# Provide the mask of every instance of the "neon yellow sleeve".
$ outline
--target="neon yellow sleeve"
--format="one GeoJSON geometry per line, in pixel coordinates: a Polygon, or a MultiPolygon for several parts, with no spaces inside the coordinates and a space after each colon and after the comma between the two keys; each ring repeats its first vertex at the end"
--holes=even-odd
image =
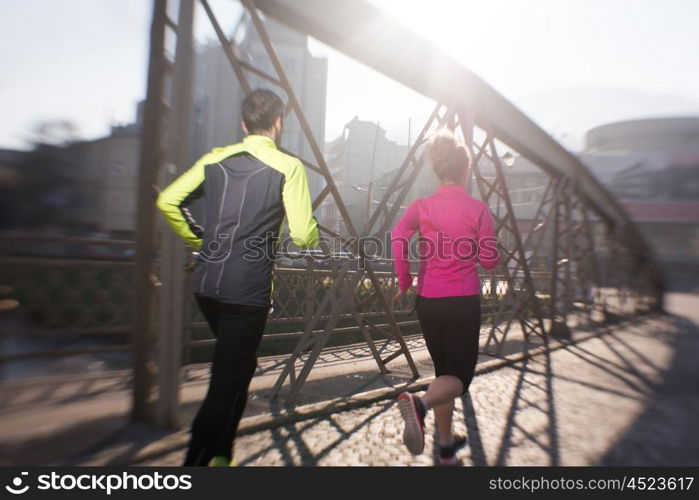
{"type": "Polygon", "coordinates": [[[312,211],[312,204],[306,171],[302,163],[297,160],[291,168],[287,171],[282,194],[286,215],[288,220],[290,235],[294,243],[299,246],[310,248],[318,246],[319,242],[319,234],[316,220],[312,211]]]}
{"type": "Polygon", "coordinates": [[[205,155],[190,168],[163,190],[158,196],[156,204],[173,230],[189,245],[197,249],[201,248],[203,230],[196,222],[187,209],[189,203],[203,194],[203,186],[205,175],[204,170],[209,155],[205,155]]]}

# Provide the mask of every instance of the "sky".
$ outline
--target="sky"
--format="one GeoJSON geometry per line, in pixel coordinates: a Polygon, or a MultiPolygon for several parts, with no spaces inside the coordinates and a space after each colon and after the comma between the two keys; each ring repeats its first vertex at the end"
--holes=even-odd
{"type": "MultiPolygon", "coordinates": [[[[684,0],[457,0],[370,0],[398,21],[432,41],[481,77],[571,150],[582,149],[584,132],[591,127],[617,120],[658,116],[699,115],[699,29],[699,2],[684,0]]],[[[134,118],[136,102],[144,97],[145,91],[151,1],[137,0],[0,0],[0,111],[0,148],[26,148],[38,122],[67,119],[77,124],[79,136],[88,139],[107,134],[111,123],[127,123],[134,118]]],[[[320,44],[311,42],[311,51],[329,58],[326,138],[336,137],[353,117],[380,122],[392,139],[405,143],[410,129],[413,138],[433,104],[320,44]]],[[[234,0],[211,0],[224,27],[232,27],[241,10],[234,0]]],[[[200,8],[197,12],[197,37],[200,42],[213,36],[200,8]]]]}

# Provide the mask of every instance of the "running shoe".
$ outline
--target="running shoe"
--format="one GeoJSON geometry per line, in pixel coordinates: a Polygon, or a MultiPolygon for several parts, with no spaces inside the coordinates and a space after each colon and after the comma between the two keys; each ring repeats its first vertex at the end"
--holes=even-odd
{"type": "Polygon", "coordinates": [[[439,465],[457,465],[458,461],[456,457],[457,452],[464,447],[467,443],[467,439],[463,436],[454,436],[454,440],[452,444],[444,447],[440,445],[439,448],[439,465]]]}
{"type": "Polygon", "coordinates": [[[419,401],[419,398],[407,392],[402,392],[398,398],[398,404],[401,415],[405,423],[403,438],[404,443],[412,455],[417,455],[423,452],[424,448],[424,427],[425,411],[419,401]]]}
{"type": "Polygon", "coordinates": [[[234,460],[230,460],[224,456],[215,456],[209,461],[208,466],[211,467],[219,467],[238,466],[234,460]]]}

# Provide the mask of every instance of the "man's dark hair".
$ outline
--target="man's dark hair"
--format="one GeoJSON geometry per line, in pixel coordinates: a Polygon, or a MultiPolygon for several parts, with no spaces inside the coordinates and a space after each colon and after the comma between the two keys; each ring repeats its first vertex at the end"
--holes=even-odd
{"type": "Polygon", "coordinates": [[[284,116],[284,105],[280,97],[272,91],[265,89],[256,89],[246,96],[242,103],[242,118],[249,134],[257,134],[262,132],[266,132],[272,129],[277,118],[284,116]]]}

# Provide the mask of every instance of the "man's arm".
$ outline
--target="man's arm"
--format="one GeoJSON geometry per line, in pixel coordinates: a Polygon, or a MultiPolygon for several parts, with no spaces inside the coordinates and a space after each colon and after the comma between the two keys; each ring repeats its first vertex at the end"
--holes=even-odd
{"type": "Polygon", "coordinates": [[[204,169],[208,154],[199,160],[188,170],[175,180],[159,194],[156,204],[173,230],[189,245],[197,249],[201,248],[203,232],[203,228],[199,226],[189,211],[188,206],[196,199],[203,195],[204,169]]]}
{"type": "Polygon", "coordinates": [[[291,238],[296,245],[309,248],[316,247],[319,243],[319,236],[317,222],[313,215],[311,198],[305,169],[299,160],[286,175],[282,194],[285,211],[288,221],[291,238]]]}

